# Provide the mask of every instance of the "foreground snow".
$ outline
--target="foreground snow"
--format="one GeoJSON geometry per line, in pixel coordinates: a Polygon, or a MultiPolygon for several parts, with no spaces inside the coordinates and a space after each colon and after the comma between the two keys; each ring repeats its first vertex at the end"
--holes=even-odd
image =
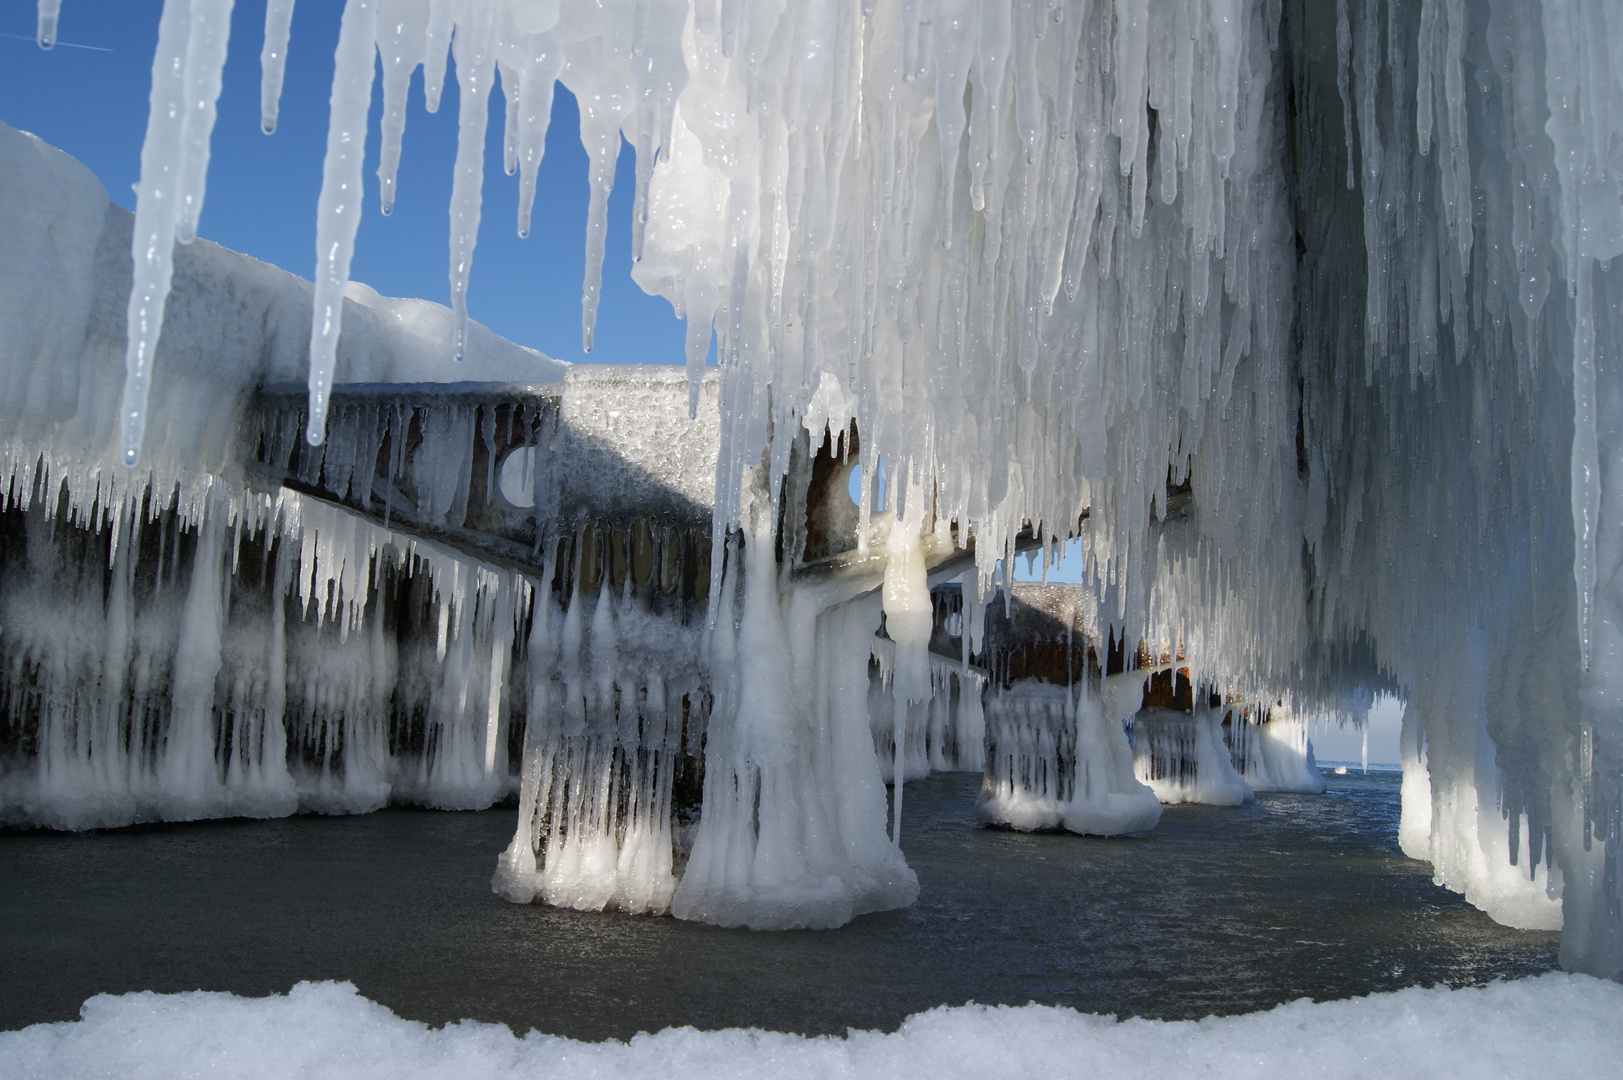
{"type": "Polygon", "coordinates": [[[516,1038],[505,1026],[463,1021],[439,1030],[398,1017],[344,983],[300,983],[285,996],[251,1000],[224,993],[100,995],[84,1003],[81,1020],[0,1033],[0,1075],[12,1078],[114,1076],[128,1078],[180,1076],[458,1078],[541,1076],[787,1077],[796,1076],[975,1077],[1098,1074],[1115,1078],[1174,1076],[1338,1076],[1613,1077],[1623,1051],[1623,985],[1584,976],[1553,973],[1533,979],[1460,990],[1415,988],[1348,1001],[1289,1003],[1266,1013],[1178,1022],[1115,1019],[1046,1006],[938,1008],[908,1019],[896,1033],[854,1032],[844,1038],[814,1038],[740,1029],[706,1032],[685,1028],[638,1035],[628,1043],[591,1044],[535,1033],[516,1038]]]}

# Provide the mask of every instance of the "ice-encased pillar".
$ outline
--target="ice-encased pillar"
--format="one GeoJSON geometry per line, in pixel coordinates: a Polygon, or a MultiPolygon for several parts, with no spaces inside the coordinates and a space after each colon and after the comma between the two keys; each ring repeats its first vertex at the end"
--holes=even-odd
{"type": "MultiPolygon", "coordinates": [[[[492,888],[505,898],[522,904],[536,900],[580,910],[616,909],[636,913],[667,911],[676,882],[673,786],[703,735],[709,696],[697,669],[696,632],[671,615],[650,611],[630,572],[617,593],[607,571],[594,591],[583,579],[590,573],[590,552],[577,542],[567,599],[560,604],[549,587],[538,592],[527,643],[529,721],[525,733],[517,832],[498,862],[492,888]]],[[[550,557],[545,578],[553,576],[550,557]]]]}
{"type": "Polygon", "coordinates": [[[981,822],[1026,830],[1060,828],[1076,833],[1106,836],[1148,831],[1158,823],[1162,809],[1153,791],[1133,775],[1133,754],[1120,719],[1109,716],[1101,697],[1085,684],[1071,689],[1031,678],[991,694],[984,711],[989,755],[975,814],[981,822]]]}
{"type": "Polygon", "coordinates": [[[1230,755],[1235,771],[1256,792],[1323,793],[1326,787],[1324,778],[1317,768],[1309,735],[1307,720],[1281,705],[1270,708],[1219,707],[1210,710],[1223,720],[1230,755]]]}
{"type": "Polygon", "coordinates": [[[757,485],[745,505],[748,534],[730,553],[709,655],[717,697],[706,744],[704,804],[690,859],[670,905],[675,916],[719,925],[771,929],[835,927],[866,912],[905,906],[917,898],[917,878],[885,831],[885,797],[868,723],[869,654],[879,619],[879,597],[854,598],[872,584],[840,582],[785,584],[774,559],[769,503],[757,485]]]}
{"type": "Polygon", "coordinates": [[[1140,710],[1133,719],[1133,742],[1136,776],[1151,788],[1161,802],[1237,806],[1251,800],[1255,794],[1250,784],[1237,772],[1221,732],[1222,709],[1197,708],[1192,714],[1152,707],[1140,710]]]}

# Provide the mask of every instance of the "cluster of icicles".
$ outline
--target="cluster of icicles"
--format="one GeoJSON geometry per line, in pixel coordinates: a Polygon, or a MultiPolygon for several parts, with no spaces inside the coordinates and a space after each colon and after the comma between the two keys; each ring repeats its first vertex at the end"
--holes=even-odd
{"type": "MultiPolygon", "coordinates": [[[[1170,469],[1180,481],[1216,410],[1240,407],[1262,460],[1217,466],[1216,487],[1279,473],[1291,427],[1288,403],[1271,389],[1281,372],[1241,372],[1245,356],[1276,366],[1285,340],[1280,296],[1290,275],[1272,75],[1277,5],[1048,3],[571,3],[548,0],[350,0],[342,16],[319,212],[310,372],[310,440],[321,440],[350,255],[361,208],[364,133],[379,55],[383,73],[382,208],[390,208],[412,72],[422,65],[426,107],[436,109],[451,52],[460,89],[461,130],[452,196],[451,297],[460,328],[479,215],[488,92],[499,84],[506,101],[505,162],[521,176],[519,230],[525,232],[557,81],[576,94],[592,175],[582,322],[588,347],[596,309],[607,197],[623,132],[637,152],[633,275],[689,321],[688,362],[695,379],[713,340],[727,376],[718,524],[736,523],[742,471],[768,449],[775,472],[784,471],[798,418],[862,425],[865,487],[882,466],[894,493],[916,475],[979,542],[982,588],[1026,522],[1057,538],[1073,533],[1082,508],[1110,511],[1111,528],[1091,533],[1089,556],[1106,579],[1128,578],[1151,503],[1170,469]],[[1181,410],[1142,409],[1157,394],[1181,410]]],[[[136,461],[173,247],[196,232],[231,0],[170,0],[164,7],[139,193],[122,441],[127,462],[136,461]]],[[[293,3],[267,5],[262,102],[266,130],[274,126],[293,3]]],[[[50,42],[56,7],[41,3],[41,44],[50,42]]]]}
{"type": "MultiPolygon", "coordinates": [[[[350,0],[340,26],[317,233],[309,372],[309,440],[323,439],[350,259],[362,204],[365,125],[381,56],[383,111],[379,189],[385,214],[392,203],[412,73],[422,66],[425,106],[436,109],[453,55],[461,120],[451,206],[450,273],[456,355],[466,336],[466,287],[479,225],[488,94],[499,85],[505,102],[504,161],[520,175],[519,232],[526,233],[556,84],[575,93],[592,171],[582,329],[589,349],[599,290],[607,199],[623,134],[637,151],[633,276],[688,320],[687,360],[694,387],[713,340],[725,374],[717,531],[736,525],[743,472],[765,453],[781,475],[798,427],[861,426],[863,491],[923,489],[977,546],[981,592],[1023,528],[1063,539],[1088,507],[1105,526],[1087,531],[1085,557],[1101,583],[1120,583],[1117,617],[1153,635],[1142,538],[1165,486],[1197,475],[1214,506],[1264,488],[1267,514],[1248,514],[1210,580],[1266,580],[1257,570],[1294,555],[1266,542],[1299,502],[1289,467],[1293,412],[1285,381],[1286,309],[1274,301],[1289,285],[1291,250],[1283,187],[1276,60],[1278,4],[945,3],[572,3],[553,0],[350,0]]],[[[174,246],[196,235],[232,0],[168,0],[163,11],[138,200],[120,441],[126,464],[139,460],[174,246]]],[[[1194,662],[1263,684],[1287,671],[1300,650],[1289,587],[1226,596],[1235,632],[1194,662]]],[[[270,0],[262,55],[262,124],[273,130],[290,36],[292,0],[270,0]]],[[[58,5],[41,1],[40,44],[53,41],[58,5]]]]}
{"type": "Polygon", "coordinates": [[[7,553],[16,562],[0,601],[6,630],[0,652],[7,675],[0,723],[32,734],[36,752],[28,767],[0,773],[0,814],[8,823],[75,829],[226,816],[271,817],[303,812],[362,813],[403,801],[450,809],[485,808],[513,787],[508,748],[510,722],[529,690],[506,670],[518,623],[526,622],[536,594],[525,577],[476,565],[289,491],[263,497],[214,486],[198,505],[116,504],[112,513],[93,511],[83,532],[64,527],[58,500],[29,493],[51,490],[46,477],[6,474],[7,512],[26,523],[26,539],[7,553]]]}
{"type": "Polygon", "coordinates": [[[1508,924],[1563,927],[1562,963],[1597,974],[1623,974],[1617,847],[1623,835],[1623,467],[1618,429],[1623,340],[1623,108],[1623,9],[1602,0],[1424,2],[1341,0],[1323,29],[1336,46],[1335,86],[1297,114],[1292,138],[1326,149],[1299,176],[1303,253],[1296,285],[1296,323],[1301,343],[1303,452],[1310,472],[1307,519],[1309,613],[1324,653],[1367,645],[1406,694],[1404,851],[1431,862],[1437,879],[1508,924]]]}

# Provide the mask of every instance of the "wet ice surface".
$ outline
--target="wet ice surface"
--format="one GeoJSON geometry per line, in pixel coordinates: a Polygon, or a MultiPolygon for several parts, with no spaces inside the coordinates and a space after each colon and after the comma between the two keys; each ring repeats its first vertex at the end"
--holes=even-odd
{"type": "Polygon", "coordinates": [[[227,990],[244,995],[284,993],[299,979],[345,979],[404,1017],[438,1023],[469,1017],[591,1040],[672,1026],[754,1026],[807,1033],[895,1027],[906,1015],[941,1004],[1041,1002],[1086,1011],[1173,1018],[1251,1011],[1304,996],[1327,1000],[1437,981],[1457,985],[1553,969],[1558,934],[1508,930],[1431,883],[1429,869],[1397,851],[1397,774],[1373,775],[1330,777],[1326,796],[1263,795],[1241,808],[1169,806],[1152,836],[1114,839],[993,831],[972,824],[977,775],[945,774],[907,785],[903,843],[921,884],[920,901],[910,909],[866,916],[839,930],[757,934],[654,918],[510,905],[487,891],[495,857],[512,835],[513,810],[454,813],[399,810],[364,816],[158,826],[79,835],[11,833],[0,842],[0,1028],[75,1018],[81,1001],[97,992],[227,990]]]}

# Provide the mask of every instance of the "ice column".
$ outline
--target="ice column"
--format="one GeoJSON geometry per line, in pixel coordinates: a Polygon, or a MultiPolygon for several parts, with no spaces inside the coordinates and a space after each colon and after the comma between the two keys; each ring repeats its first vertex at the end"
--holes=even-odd
{"type": "Polygon", "coordinates": [[[731,548],[709,655],[717,698],[706,745],[703,811],[687,866],[673,898],[670,911],[679,918],[760,929],[839,926],[861,913],[907,905],[917,896],[917,879],[884,831],[885,802],[867,722],[868,660],[880,613],[876,598],[852,600],[860,584],[786,586],[779,577],[772,538],[773,508],[759,469],[743,498],[743,542],[731,548]]]}
{"type": "Polygon", "coordinates": [[[1221,707],[1203,711],[1217,716],[1219,723],[1228,728],[1226,739],[1235,771],[1256,792],[1322,793],[1326,787],[1324,778],[1317,768],[1306,720],[1281,702],[1273,707],[1221,707]]]}

